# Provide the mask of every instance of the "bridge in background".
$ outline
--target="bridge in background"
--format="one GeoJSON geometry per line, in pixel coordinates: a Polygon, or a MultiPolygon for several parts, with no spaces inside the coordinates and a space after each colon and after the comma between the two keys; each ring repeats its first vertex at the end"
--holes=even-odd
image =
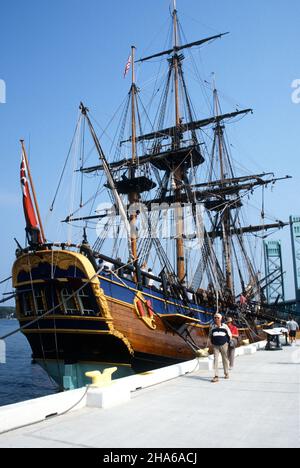
{"type": "Polygon", "coordinates": [[[282,249],[280,241],[269,241],[264,243],[265,263],[265,271],[267,282],[265,287],[267,300],[269,307],[278,313],[278,317],[285,319],[290,315],[300,317],[300,216],[290,216],[290,224],[294,274],[295,288],[295,300],[285,300],[284,273],[282,259],[282,249]]]}

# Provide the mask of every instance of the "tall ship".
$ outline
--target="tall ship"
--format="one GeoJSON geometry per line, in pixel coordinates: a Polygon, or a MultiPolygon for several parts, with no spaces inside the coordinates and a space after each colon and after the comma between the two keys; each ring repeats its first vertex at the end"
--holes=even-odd
{"type": "MultiPolygon", "coordinates": [[[[71,146],[78,154],[78,162],[73,172],[79,182],[73,191],[75,198],[79,198],[78,206],[65,214],[63,222],[80,230],[81,242],[51,242],[44,231],[27,157],[25,145],[22,140],[21,179],[26,222],[27,244],[24,248],[19,243],[13,268],[13,286],[15,290],[17,317],[32,350],[33,357],[57,383],[62,388],[73,388],[86,384],[86,371],[117,367],[115,378],[192,359],[208,347],[208,332],[216,311],[234,318],[239,328],[241,340],[255,341],[261,339],[263,328],[270,325],[271,320],[264,294],[267,281],[257,267],[248,237],[259,233],[282,228],[287,224],[279,221],[268,225],[262,209],[260,222],[248,224],[244,201],[255,193],[285,178],[275,178],[273,173],[250,174],[236,170],[225,126],[253,113],[251,109],[233,109],[226,113],[222,113],[220,96],[214,79],[207,85],[211,92],[211,114],[201,120],[195,113],[184,69],[185,55],[224,36],[220,34],[190,42],[184,41],[174,0],[172,15],[171,42],[169,49],[137,59],[134,46],[123,74],[131,76],[131,85],[120,120],[119,133],[109,151],[105,151],[89,109],[81,102],[79,117],[71,146]],[[157,60],[160,68],[150,104],[143,104],[136,76],[136,69],[157,60]],[[91,179],[98,184],[95,193],[86,201],[83,189],[91,179]],[[95,153],[97,157],[93,165],[87,164],[95,153]]],[[[72,191],[63,171],[58,189],[63,185],[72,191]]]]}

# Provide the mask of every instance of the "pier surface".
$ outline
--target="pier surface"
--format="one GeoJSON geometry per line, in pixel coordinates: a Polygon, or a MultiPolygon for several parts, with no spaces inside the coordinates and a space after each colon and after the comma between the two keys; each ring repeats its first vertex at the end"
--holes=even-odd
{"type": "Polygon", "coordinates": [[[300,343],[293,347],[286,347],[281,351],[259,351],[255,354],[237,357],[235,368],[228,381],[221,378],[218,384],[211,384],[212,373],[204,370],[197,371],[157,385],[133,393],[129,402],[109,409],[82,408],[77,411],[0,435],[0,447],[123,448],[216,448],[220,447],[233,448],[259,447],[278,448],[300,447],[300,343]]]}

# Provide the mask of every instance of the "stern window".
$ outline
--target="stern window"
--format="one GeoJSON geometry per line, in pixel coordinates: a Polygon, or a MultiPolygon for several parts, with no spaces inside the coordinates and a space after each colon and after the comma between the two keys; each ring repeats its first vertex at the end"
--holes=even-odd
{"type": "Polygon", "coordinates": [[[26,292],[28,293],[22,293],[22,298],[21,302],[22,306],[22,312],[24,316],[32,316],[33,314],[33,309],[31,299],[31,293],[26,292]]]}
{"type": "Polygon", "coordinates": [[[34,289],[34,303],[37,315],[41,315],[46,312],[43,295],[43,293],[41,289],[34,289]]]}
{"type": "Polygon", "coordinates": [[[74,293],[71,289],[67,288],[63,288],[61,292],[61,295],[64,308],[66,314],[78,314],[78,307],[76,301],[75,296],[71,297],[74,293]]]}
{"type": "Polygon", "coordinates": [[[91,301],[89,296],[85,291],[83,288],[82,290],[78,292],[78,296],[80,304],[82,310],[82,314],[91,315],[96,315],[94,309],[91,308],[91,301]]]}

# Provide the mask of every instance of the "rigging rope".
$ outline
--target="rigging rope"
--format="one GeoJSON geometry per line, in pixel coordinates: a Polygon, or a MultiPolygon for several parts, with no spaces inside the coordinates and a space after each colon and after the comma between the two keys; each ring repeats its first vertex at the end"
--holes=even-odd
{"type": "Polygon", "coordinates": [[[0,280],[0,285],[5,283],[11,279],[12,279],[12,276],[11,276],[7,278],[1,281],[0,280]]]}
{"type": "Polygon", "coordinates": [[[78,119],[73,137],[71,143],[63,168],[59,181],[54,197],[49,210],[51,212],[53,211],[56,200],[64,175],[69,159],[72,149],[78,130],[82,119],[82,115],[80,115],[78,119]]]}

